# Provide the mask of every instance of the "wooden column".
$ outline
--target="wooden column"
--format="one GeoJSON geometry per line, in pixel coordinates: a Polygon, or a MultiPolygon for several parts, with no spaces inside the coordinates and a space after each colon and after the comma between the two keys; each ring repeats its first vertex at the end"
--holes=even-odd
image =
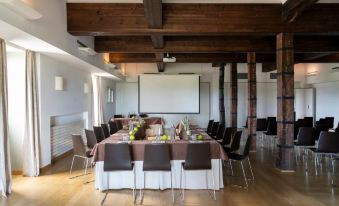
{"type": "Polygon", "coordinates": [[[252,137],[251,151],[256,151],[256,127],[257,111],[256,107],[257,103],[256,74],[256,55],[254,52],[250,52],[248,53],[247,54],[248,74],[248,129],[249,133],[252,137]]]}
{"type": "Polygon", "coordinates": [[[224,80],[225,64],[221,64],[219,68],[219,110],[220,118],[219,122],[221,123],[225,123],[225,113],[224,96],[224,80]]]}
{"type": "Polygon", "coordinates": [[[276,55],[277,54],[276,61],[277,59],[277,123],[278,147],[276,151],[276,167],[281,170],[286,171],[295,171],[294,146],[294,63],[293,40],[293,34],[287,33],[281,33],[277,35],[276,55]]]}
{"type": "Polygon", "coordinates": [[[238,90],[237,73],[237,63],[232,63],[231,66],[231,126],[237,128],[237,116],[238,96],[238,90]]]}

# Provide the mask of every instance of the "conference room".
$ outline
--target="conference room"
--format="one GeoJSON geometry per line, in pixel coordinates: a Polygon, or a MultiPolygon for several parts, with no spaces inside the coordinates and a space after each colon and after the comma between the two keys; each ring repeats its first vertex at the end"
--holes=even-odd
{"type": "Polygon", "coordinates": [[[339,92],[339,21],[339,1],[333,0],[236,0],[61,0],[18,0],[0,1],[0,206],[42,205],[196,205],[293,205],[304,206],[338,205],[339,165],[339,92]]]}

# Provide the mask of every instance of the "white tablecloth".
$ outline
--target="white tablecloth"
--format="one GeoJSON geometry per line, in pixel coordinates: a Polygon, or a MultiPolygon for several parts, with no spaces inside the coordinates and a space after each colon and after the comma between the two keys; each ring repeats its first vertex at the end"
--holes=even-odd
{"type": "MultiPolygon", "coordinates": [[[[104,172],[103,169],[104,161],[100,161],[96,162],[95,171],[95,187],[101,191],[107,189],[109,183],[109,189],[133,188],[133,175],[132,171],[104,172]]],[[[213,184],[212,179],[212,175],[210,171],[207,171],[207,180],[208,188],[206,182],[206,171],[185,171],[184,185],[185,189],[212,189],[213,184]]],[[[146,172],[146,189],[164,189],[171,188],[170,176],[170,172],[146,172]]],[[[215,189],[218,190],[224,187],[223,183],[222,160],[218,159],[212,159],[212,168],[214,175],[215,185],[215,189]]],[[[182,160],[171,160],[172,167],[173,183],[173,188],[180,188],[180,178],[181,166],[182,160]]],[[[139,189],[143,186],[143,174],[142,169],[143,161],[135,161],[136,181],[136,188],[139,189]]]]}

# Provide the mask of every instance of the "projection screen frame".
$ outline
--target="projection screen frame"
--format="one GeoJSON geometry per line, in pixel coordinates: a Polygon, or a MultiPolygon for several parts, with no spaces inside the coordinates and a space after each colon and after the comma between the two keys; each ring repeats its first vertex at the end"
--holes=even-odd
{"type": "MultiPolygon", "coordinates": [[[[198,75],[199,76],[198,83],[198,88],[199,92],[198,96],[199,102],[199,108],[198,112],[145,112],[145,114],[200,114],[201,110],[200,108],[201,104],[200,99],[201,93],[200,89],[201,77],[202,76],[198,75]]],[[[138,113],[141,114],[140,111],[140,75],[138,75],[138,113]]],[[[182,75],[193,75],[191,74],[179,74],[182,75]]],[[[156,75],[160,75],[162,74],[158,74],[156,75]]],[[[172,74],[167,74],[170,75],[172,74]]]]}

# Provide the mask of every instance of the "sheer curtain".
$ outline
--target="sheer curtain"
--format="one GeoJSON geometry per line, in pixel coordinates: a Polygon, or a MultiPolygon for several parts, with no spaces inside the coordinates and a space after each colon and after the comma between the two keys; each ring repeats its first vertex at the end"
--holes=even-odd
{"type": "Polygon", "coordinates": [[[0,191],[4,197],[11,193],[11,172],[9,147],[8,126],[8,113],[7,106],[8,102],[7,89],[7,74],[6,55],[6,51],[5,44],[4,40],[0,39],[0,191]]]}
{"type": "Polygon", "coordinates": [[[40,146],[39,142],[40,138],[39,100],[38,97],[39,93],[38,88],[38,83],[36,61],[36,56],[35,52],[30,51],[26,51],[26,94],[26,121],[24,138],[23,143],[23,175],[28,176],[38,176],[40,172],[40,146]]]}
{"type": "Polygon", "coordinates": [[[95,126],[99,126],[100,124],[104,122],[103,117],[103,111],[101,93],[101,77],[94,75],[92,75],[93,94],[93,108],[94,124],[95,126]]]}

